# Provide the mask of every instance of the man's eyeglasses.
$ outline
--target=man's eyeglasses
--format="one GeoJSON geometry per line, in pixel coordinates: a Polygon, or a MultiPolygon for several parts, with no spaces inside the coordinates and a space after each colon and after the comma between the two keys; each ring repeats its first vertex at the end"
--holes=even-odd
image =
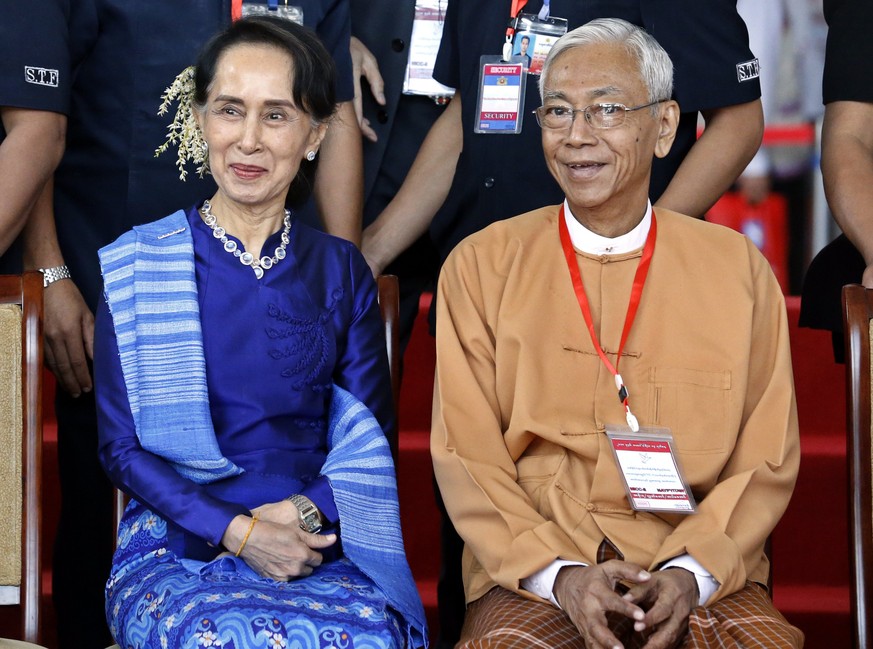
{"type": "Polygon", "coordinates": [[[577,110],[567,105],[554,105],[542,106],[533,111],[540,126],[544,128],[557,130],[570,128],[577,113],[582,113],[590,126],[601,129],[615,128],[624,124],[628,112],[635,111],[653,106],[667,100],[657,100],[640,106],[628,107],[619,103],[603,103],[593,104],[577,110]]]}

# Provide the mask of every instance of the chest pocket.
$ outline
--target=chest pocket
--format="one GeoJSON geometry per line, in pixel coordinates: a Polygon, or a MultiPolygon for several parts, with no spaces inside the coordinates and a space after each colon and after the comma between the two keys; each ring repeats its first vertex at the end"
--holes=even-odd
{"type": "Polygon", "coordinates": [[[659,367],[651,369],[649,384],[651,410],[649,419],[656,425],[670,428],[678,451],[685,454],[719,452],[725,450],[728,437],[731,378],[730,371],[713,372],[681,368],[659,367]]]}

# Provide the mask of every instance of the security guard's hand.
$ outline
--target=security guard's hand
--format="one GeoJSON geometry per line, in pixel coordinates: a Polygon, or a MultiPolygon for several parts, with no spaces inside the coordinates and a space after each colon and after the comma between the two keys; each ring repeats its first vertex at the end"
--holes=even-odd
{"type": "Polygon", "coordinates": [[[873,288],[873,264],[866,267],[864,272],[862,276],[862,284],[867,288],[873,288]]]}
{"type": "Polygon", "coordinates": [[[375,57],[365,45],[353,35],[350,40],[350,51],[353,67],[354,97],[354,109],[361,131],[366,138],[374,142],[378,139],[376,132],[371,127],[369,121],[363,115],[361,77],[366,78],[373,96],[378,103],[384,106],[386,102],[384,94],[384,81],[380,72],[378,62],[375,57]]]}
{"type": "Polygon", "coordinates": [[[83,392],[89,392],[94,388],[88,362],[93,358],[94,324],[94,316],[86,304],[80,292],[71,279],[63,279],[53,283],[44,290],[44,307],[45,363],[55,375],[60,387],[76,398],[83,392]]]}

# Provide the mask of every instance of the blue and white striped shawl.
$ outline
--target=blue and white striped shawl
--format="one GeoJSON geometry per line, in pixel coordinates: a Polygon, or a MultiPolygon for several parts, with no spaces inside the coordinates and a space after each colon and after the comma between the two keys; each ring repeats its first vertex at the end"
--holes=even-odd
{"type": "Polygon", "coordinates": [[[321,473],[329,478],[340,520],[344,554],[383,591],[387,600],[404,618],[408,647],[428,646],[428,638],[423,607],[405,555],[401,530],[394,466],[387,440],[376,419],[363,403],[347,391],[334,385],[329,416],[329,452],[321,473]]]}
{"type": "Polygon", "coordinates": [[[121,366],[137,436],[143,448],[164,458],[182,475],[198,483],[206,483],[239,474],[242,470],[222,455],[217,443],[209,408],[202,334],[194,264],[193,240],[185,212],[179,211],[159,221],[136,227],[98,252],[104,281],[104,290],[116,333],[121,366]]]}
{"type": "MultiPolygon", "coordinates": [[[[106,295],[118,341],[120,361],[138,439],[143,448],[167,460],[182,475],[201,484],[240,474],[243,470],[223,456],[217,442],[210,414],[194,264],[193,241],[185,213],[180,211],[161,220],[135,228],[99,251],[106,295]]],[[[427,645],[427,634],[423,608],[405,557],[400,524],[394,468],[387,441],[375,417],[356,397],[334,385],[328,420],[328,453],[322,472],[330,481],[341,524],[344,554],[382,590],[387,600],[404,618],[409,646],[427,645]]]]}

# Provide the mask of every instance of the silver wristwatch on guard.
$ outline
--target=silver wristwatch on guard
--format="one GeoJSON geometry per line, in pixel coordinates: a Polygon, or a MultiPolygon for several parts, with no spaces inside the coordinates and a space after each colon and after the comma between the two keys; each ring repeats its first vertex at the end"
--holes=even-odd
{"type": "Polygon", "coordinates": [[[300,528],[309,533],[318,533],[322,528],[321,516],[317,507],[307,496],[296,494],[287,498],[299,511],[301,521],[300,528]]]}
{"type": "Polygon", "coordinates": [[[57,266],[48,268],[43,268],[37,269],[44,275],[43,286],[45,288],[53,283],[62,279],[67,279],[71,278],[70,271],[66,265],[57,266]]]}

